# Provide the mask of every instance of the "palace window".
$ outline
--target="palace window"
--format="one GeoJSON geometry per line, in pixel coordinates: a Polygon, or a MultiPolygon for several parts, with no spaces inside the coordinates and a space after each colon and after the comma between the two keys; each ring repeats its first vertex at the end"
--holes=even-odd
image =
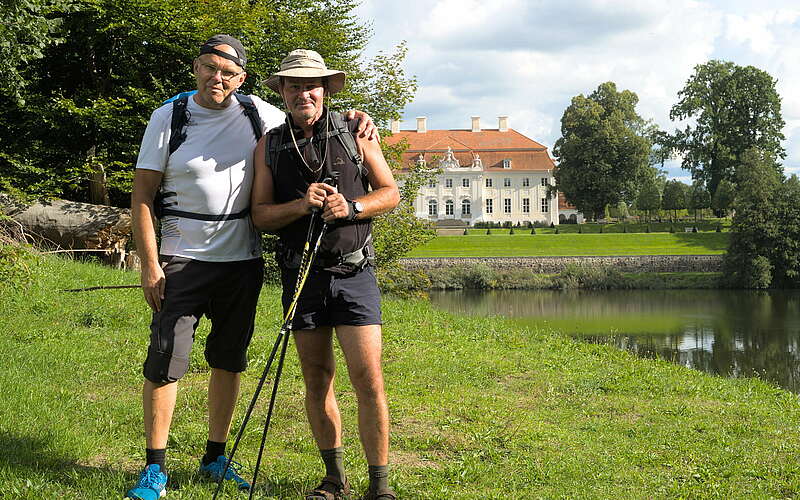
{"type": "Polygon", "coordinates": [[[529,187],[530,183],[530,179],[527,177],[526,177],[522,179],[522,187],[529,187]]]}
{"type": "Polygon", "coordinates": [[[511,178],[504,178],[504,187],[511,187],[511,178]]]}
{"type": "Polygon", "coordinates": [[[454,215],[454,204],[453,200],[446,200],[445,205],[445,215],[450,216],[454,215]]]}
{"type": "Polygon", "coordinates": [[[485,181],[485,187],[489,188],[493,186],[492,178],[486,178],[485,181]]]}
{"type": "Polygon", "coordinates": [[[544,177],[541,180],[541,186],[547,186],[549,185],[548,178],[544,177]]]}
{"type": "Polygon", "coordinates": [[[485,211],[488,215],[493,213],[493,200],[491,199],[486,199],[485,202],[485,211]]]}
{"type": "Polygon", "coordinates": [[[509,198],[505,198],[504,201],[504,213],[510,214],[511,212],[511,201],[513,201],[509,198]]]}
{"type": "Polygon", "coordinates": [[[464,199],[466,200],[462,200],[462,204],[461,211],[462,215],[467,215],[465,216],[471,215],[471,204],[470,200],[464,199]]]}
{"type": "Polygon", "coordinates": [[[541,213],[545,213],[549,211],[549,201],[547,197],[541,199],[541,213]]]}
{"type": "Polygon", "coordinates": [[[466,188],[470,187],[470,179],[468,178],[463,178],[462,181],[462,187],[466,187],[466,188]]]}
{"type": "Polygon", "coordinates": [[[428,205],[429,216],[437,216],[438,212],[438,205],[437,201],[438,200],[433,199],[429,200],[428,205]]]}
{"type": "Polygon", "coordinates": [[[445,187],[448,188],[452,188],[452,183],[453,185],[452,179],[448,178],[446,179],[445,180],[445,187]]]}
{"type": "Polygon", "coordinates": [[[431,188],[436,188],[437,184],[437,182],[435,179],[431,179],[428,184],[428,187],[431,188]]]}
{"type": "Polygon", "coordinates": [[[523,198],[522,201],[522,212],[526,214],[530,213],[530,199],[528,198],[523,198]]]}
{"type": "Polygon", "coordinates": [[[510,169],[511,167],[511,159],[503,159],[502,161],[502,165],[504,169],[510,169]]]}

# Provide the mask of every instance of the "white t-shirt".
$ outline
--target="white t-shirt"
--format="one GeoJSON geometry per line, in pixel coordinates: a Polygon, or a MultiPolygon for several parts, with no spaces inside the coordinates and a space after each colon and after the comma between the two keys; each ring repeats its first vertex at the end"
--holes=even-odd
{"type": "MultiPolygon", "coordinates": [[[[185,129],[187,138],[173,154],[169,154],[170,131],[173,103],[167,103],[153,112],[143,137],[136,168],[163,172],[162,191],[178,193],[176,197],[167,198],[167,202],[177,201],[177,205],[168,208],[194,213],[217,215],[237,213],[249,206],[253,173],[253,153],[256,143],[251,124],[234,96],[226,109],[218,110],[201,107],[190,96],[187,107],[190,117],[185,129]]],[[[180,256],[203,261],[235,261],[251,259],[260,256],[260,241],[249,217],[223,221],[206,221],[166,215],[161,222],[161,254],[180,256]]],[[[255,96],[250,96],[257,107],[265,132],[283,123],[285,116],[281,111],[255,96]]]]}

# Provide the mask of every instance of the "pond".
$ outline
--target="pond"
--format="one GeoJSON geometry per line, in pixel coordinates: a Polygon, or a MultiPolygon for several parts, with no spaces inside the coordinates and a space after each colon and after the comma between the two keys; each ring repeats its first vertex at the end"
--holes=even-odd
{"type": "Polygon", "coordinates": [[[455,313],[485,316],[496,315],[507,317],[527,326],[553,328],[587,342],[606,343],[648,358],[660,358],[720,376],[733,377],[760,377],[800,394],[800,291],[682,290],[570,291],[513,291],[451,291],[430,293],[431,302],[436,306],[455,313]]]}

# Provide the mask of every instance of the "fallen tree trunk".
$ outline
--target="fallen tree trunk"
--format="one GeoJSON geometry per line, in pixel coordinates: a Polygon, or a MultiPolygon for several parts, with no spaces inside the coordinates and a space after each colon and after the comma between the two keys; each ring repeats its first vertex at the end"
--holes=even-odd
{"type": "Polygon", "coordinates": [[[126,247],[132,235],[130,209],[82,203],[57,199],[28,204],[22,203],[8,195],[0,193],[0,212],[10,217],[22,226],[27,235],[33,238],[37,244],[50,248],[74,250],[94,250],[98,252],[105,263],[120,268],[125,267],[126,247]]]}

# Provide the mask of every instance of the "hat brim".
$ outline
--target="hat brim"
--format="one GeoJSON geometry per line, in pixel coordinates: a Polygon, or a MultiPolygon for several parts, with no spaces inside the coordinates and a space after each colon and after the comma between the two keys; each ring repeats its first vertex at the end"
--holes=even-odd
{"type": "Polygon", "coordinates": [[[270,76],[265,82],[268,87],[280,95],[280,77],[307,78],[328,78],[328,83],[327,89],[330,95],[335,94],[343,89],[345,82],[346,76],[345,72],[333,70],[323,70],[315,68],[293,68],[278,72],[270,76]]]}

